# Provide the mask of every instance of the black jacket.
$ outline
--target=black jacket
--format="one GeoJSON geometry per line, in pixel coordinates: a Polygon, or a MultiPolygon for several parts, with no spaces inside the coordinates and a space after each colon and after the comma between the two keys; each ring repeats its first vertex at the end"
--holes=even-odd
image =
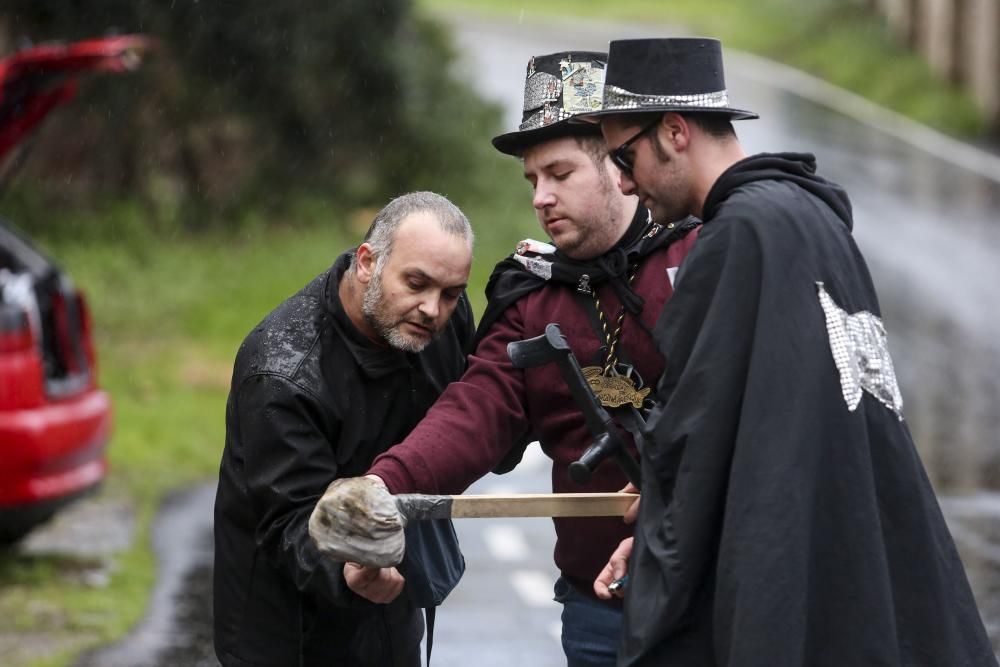
{"type": "Polygon", "coordinates": [[[310,539],[306,524],[314,506],[332,479],[363,474],[377,455],[406,436],[449,382],[459,377],[466,366],[463,351],[471,342],[475,324],[464,293],[444,333],[417,355],[372,345],[351,323],[338,297],[339,280],[349,263],[350,253],[340,256],[333,266],[275,309],[247,336],[237,355],[226,413],[227,432],[215,508],[215,648],[222,665],[303,665],[419,665],[419,642],[423,632],[423,619],[404,593],[389,605],[373,605],[346,588],[341,564],[321,558],[310,539]]]}
{"type": "Polygon", "coordinates": [[[861,330],[871,336],[852,354],[829,304],[871,324],[880,312],[870,275],[851,234],[851,208],[844,191],[816,176],[812,155],[757,155],[737,163],[721,176],[708,195],[701,234],[677,275],[674,294],[657,326],[657,339],[668,362],[658,391],[665,404],[648,421],[652,442],[643,449],[643,496],[636,531],[619,664],[764,667],[860,665],[946,667],[996,665],[960,560],[908,432],[879,323],[861,330]],[[856,375],[838,369],[837,355],[850,359],[856,375]],[[857,392],[858,377],[868,384],[857,392]]]}

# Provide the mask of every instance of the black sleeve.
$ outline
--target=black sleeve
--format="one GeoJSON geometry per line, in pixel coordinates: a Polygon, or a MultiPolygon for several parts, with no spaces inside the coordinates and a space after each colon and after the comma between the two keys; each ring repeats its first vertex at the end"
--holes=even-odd
{"type": "Polygon", "coordinates": [[[322,557],[308,534],[308,520],[315,505],[329,484],[338,474],[335,450],[341,424],[328,406],[321,407],[313,394],[287,379],[271,375],[254,375],[243,382],[239,390],[237,408],[243,446],[244,475],[247,495],[257,522],[254,538],[272,566],[285,574],[299,590],[320,596],[340,605],[356,604],[363,600],[348,589],[342,573],[344,564],[322,557]]]}

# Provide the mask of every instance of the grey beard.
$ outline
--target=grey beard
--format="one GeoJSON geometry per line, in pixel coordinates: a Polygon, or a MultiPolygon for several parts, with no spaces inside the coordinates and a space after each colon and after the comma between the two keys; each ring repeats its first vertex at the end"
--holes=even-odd
{"type": "Polygon", "coordinates": [[[364,294],[362,304],[362,312],[367,323],[393,348],[401,351],[415,353],[422,351],[430,341],[414,338],[406,335],[399,330],[400,323],[391,321],[385,311],[385,303],[381,280],[381,270],[373,274],[364,294]]]}

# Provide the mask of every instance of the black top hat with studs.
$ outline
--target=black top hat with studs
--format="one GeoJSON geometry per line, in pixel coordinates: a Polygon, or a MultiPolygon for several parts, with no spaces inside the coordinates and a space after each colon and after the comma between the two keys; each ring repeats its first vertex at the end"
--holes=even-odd
{"type": "Polygon", "coordinates": [[[592,124],[570,123],[568,119],[600,110],[607,58],[607,53],[577,51],[556,53],[532,57],[527,66],[524,94],[522,121],[517,130],[497,136],[491,141],[499,151],[511,155],[519,155],[524,148],[547,140],[565,136],[599,134],[598,128],[592,124]]]}
{"type": "Polygon", "coordinates": [[[717,40],[708,38],[656,38],[616,40],[610,42],[601,110],[587,116],[587,120],[616,113],[672,111],[680,112],[724,114],[735,120],[759,118],[756,113],[731,107],[724,78],[721,43],[717,40]]]}

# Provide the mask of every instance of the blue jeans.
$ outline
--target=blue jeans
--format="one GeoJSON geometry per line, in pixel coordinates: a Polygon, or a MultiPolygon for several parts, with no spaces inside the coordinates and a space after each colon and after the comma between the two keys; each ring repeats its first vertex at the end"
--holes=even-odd
{"type": "Polygon", "coordinates": [[[563,604],[562,618],[562,644],[567,660],[567,667],[615,667],[622,622],[622,612],[612,607],[608,606],[577,590],[567,581],[561,577],[556,582],[554,588],[554,600],[563,604]]]}

